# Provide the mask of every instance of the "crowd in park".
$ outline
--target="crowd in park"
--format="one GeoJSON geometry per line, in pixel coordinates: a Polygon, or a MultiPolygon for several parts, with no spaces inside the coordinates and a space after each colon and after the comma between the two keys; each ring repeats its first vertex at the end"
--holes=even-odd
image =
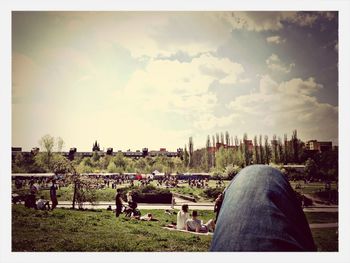
{"type": "Polygon", "coordinates": [[[44,199],[44,197],[42,194],[38,200],[37,201],[36,196],[38,193],[39,189],[38,185],[34,183],[34,180],[30,180],[29,183],[29,194],[27,194],[21,197],[18,195],[13,195],[13,202],[16,203],[20,201],[24,200],[24,205],[28,208],[32,208],[42,210],[53,210],[57,207],[58,203],[57,196],[57,189],[58,187],[55,180],[51,180],[51,185],[49,188],[50,194],[51,206],[49,200],[44,199]]]}
{"type": "MultiPolygon", "coordinates": [[[[170,215],[176,214],[176,222],[172,222],[165,227],[170,230],[174,230],[197,233],[213,233],[210,251],[315,251],[316,249],[305,215],[286,177],[277,169],[262,165],[253,165],[247,167],[240,172],[224,191],[217,196],[214,207],[215,217],[203,222],[197,209],[190,212],[188,204],[183,204],[179,212],[172,208],[163,211],[170,215]],[[289,234],[284,235],[284,229],[290,229],[289,234]]],[[[132,220],[149,221],[158,221],[152,213],[141,214],[131,192],[127,192],[125,201],[121,189],[117,187],[115,198],[115,215],[117,219],[123,214],[132,220]]],[[[51,202],[41,197],[36,201],[37,189],[33,180],[29,181],[30,195],[25,204],[29,208],[54,210],[57,205],[57,180],[51,180],[50,193],[51,202]]],[[[108,206],[107,210],[113,211],[112,206],[108,206]]]]}

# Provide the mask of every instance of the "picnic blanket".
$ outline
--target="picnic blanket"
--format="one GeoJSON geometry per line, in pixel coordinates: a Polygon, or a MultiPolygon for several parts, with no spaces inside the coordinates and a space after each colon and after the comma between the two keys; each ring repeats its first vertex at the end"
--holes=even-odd
{"type": "Polygon", "coordinates": [[[212,235],[214,234],[210,232],[204,233],[202,233],[190,231],[177,229],[168,227],[163,227],[161,228],[166,229],[172,231],[177,231],[182,232],[189,233],[197,235],[212,235]]]}

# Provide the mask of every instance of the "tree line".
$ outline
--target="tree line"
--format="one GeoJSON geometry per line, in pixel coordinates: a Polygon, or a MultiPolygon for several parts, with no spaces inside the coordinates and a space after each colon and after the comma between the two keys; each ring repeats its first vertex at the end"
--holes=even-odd
{"type": "MultiPolygon", "coordinates": [[[[249,141],[246,132],[240,140],[237,136],[232,136],[228,132],[212,135],[208,135],[205,143],[205,147],[194,150],[194,142],[192,137],[190,137],[181,157],[170,157],[162,156],[152,157],[148,156],[144,158],[136,159],[125,157],[122,153],[118,153],[114,156],[106,155],[100,157],[95,150],[91,157],[75,157],[71,164],[78,173],[106,172],[113,173],[123,173],[127,172],[146,173],[151,173],[155,170],[165,173],[204,172],[209,172],[213,174],[235,174],[243,167],[253,164],[274,164],[278,165],[289,164],[307,164],[309,169],[313,173],[320,171],[326,175],[331,173],[333,177],[337,176],[338,170],[338,152],[312,153],[306,151],[305,144],[297,136],[297,131],[293,130],[290,140],[285,133],[283,139],[274,135],[270,141],[268,136],[256,135],[249,141]]],[[[12,162],[12,173],[22,172],[27,173],[54,172],[58,164],[65,162],[65,158],[60,153],[64,144],[62,138],[54,138],[49,135],[45,135],[39,141],[42,151],[34,155],[26,156],[18,152],[12,162]],[[56,152],[52,151],[56,148],[56,152]]]]}

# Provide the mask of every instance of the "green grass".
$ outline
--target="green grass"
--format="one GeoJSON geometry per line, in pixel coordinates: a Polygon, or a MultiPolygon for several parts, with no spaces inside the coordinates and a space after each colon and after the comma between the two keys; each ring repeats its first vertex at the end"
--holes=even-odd
{"type": "MultiPolygon", "coordinates": [[[[290,183],[293,188],[294,189],[300,193],[307,194],[311,194],[320,190],[324,191],[325,189],[325,184],[323,183],[317,183],[317,182],[306,184],[305,185],[303,181],[298,181],[294,182],[290,182],[290,183]],[[300,183],[301,185],[301,189],[295,189],[295,187],[297,183],[300,183]]],[[[337,184],[333,182],[331,185],[331,189],[337,189],[336,185],[337,184]]]]}
{"type": "MultiPolygon", "coordinates": [[[[171,222],[176,222],[176,215],[167,215],[161,210],[143,210],[142,215],[150,211],[161,221],[157,222],[147,222],[127,219],[122,216],[118,218],[110,211],[76,211],[65,209],[57,209],[51,212],[30,210],[20,205],[14,205],[12,212],[12,247],[13,251],[207,251],[211,240],[211,236],[200,236],[187,233],[175,232],[160,228],[171,222]]],[[[205,221],[214,216],[212,212],[202,211],[200,216],[205,221]]]]}
{"type": "Polygon", "coordinates": [[[318,251],[338,251],[338,228],[325,228],[321,229],[311,229],[312,234],[318,251]]]}
{"type": "Polygon", "coordinates": [[[333,223],[338,222],[338,212],[305,212],[306,217],[309,224],[322,223],[333,223]]]}
{"type": "MultiPolygon", "coordinates": [[[[176,214],[169,215],[165,214],[163,210],[142,210],[142,215],[149,212],[161,221],[155,222],[147,222],[127,219],[123,216],[116,218],[113,212],[104,210],[88,211],[81,211],[66,209],[57,209],[53,211],[39,211],[25,208],[23,205],[13,205],[12,210],[12,250],[15,251],[208,251],[211,240],[211,236],[201,236],[185,233],[166,230],[160,227],[176,221],[176,214]]],[[[336,228],[326,229],[312,229],[313,236],[320,251],[338,251],[338,236],[335,232],[336,228]]],[[[305,213],[310,223],[333,222],[337,222],[337,213],[317,213],[305,213]]],[[[199,211],[200,217],[205,222],[214,216],[213,211],[199,211]]]]}

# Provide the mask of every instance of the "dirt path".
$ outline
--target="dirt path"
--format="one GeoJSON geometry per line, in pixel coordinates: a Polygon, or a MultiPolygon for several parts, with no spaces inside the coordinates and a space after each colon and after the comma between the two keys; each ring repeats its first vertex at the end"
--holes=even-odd
{"type": "Polygon", "coordinates": [[[309,224],[310,228],[314,229],[315,228],[334,228],[338,227],[338,223],[321,223],[317,224],[309,224]]]}

